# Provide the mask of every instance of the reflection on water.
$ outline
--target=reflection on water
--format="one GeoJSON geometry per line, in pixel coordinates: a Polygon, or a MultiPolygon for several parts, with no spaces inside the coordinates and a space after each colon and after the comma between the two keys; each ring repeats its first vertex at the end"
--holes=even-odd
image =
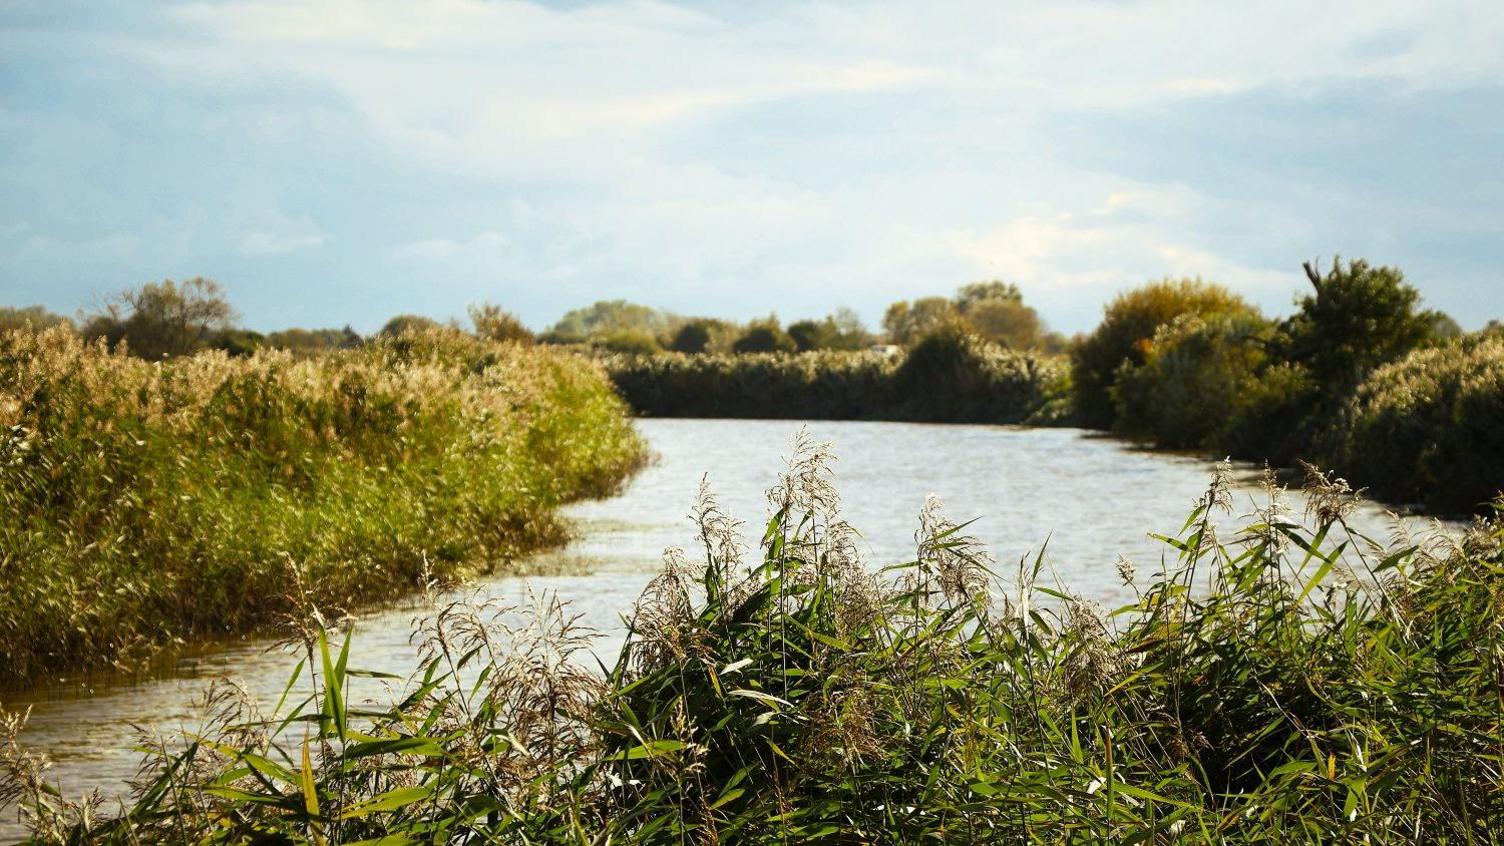
{"type": "MultiPolygon", "coordinates": [[[[1151,531],[1174,535],[1208,481],[1211,465],[1204,460],[1144,452],[1076,430],[818,421],[807,425],[814,438],[831,441],[839,458],[834,468],[846,519],[860,531],[872,564],[892,563],[912,557],[917,516],[928,494],[939,495],[953,521],[976,520],[969,528],[1003,564],[1002,572],[1049,541],[1048,561],[1070,589],[1112,608],[1129,598],[1116,576],[1115,561],[1124,554],[1143,572],[1157,567],[1165,547],[1146,536],[1151,531]]],[[[660,457],[619,497],[569,506],[581,536],[567,548],[528,562],[527,571],[546,575],[490,578],[466,589],[524,604],[532,594],[556,592],[605,636],[595,648],[608,663],[620,639],[622,615],[655,572],[664,547],[691,544],[693,531],[687,516],[704,475],[725,507],[748,524],[747,536],[757,537],[766,514],[765,490],[774,483],[800,423],[794,421],[642,420],[637,424],[660,457]]],[[[199,716],[194,704],[211,678],[232,676],[269,707],[280,695],[296,659],[260,640],[215,645],[182,658],[161,677],[96,689],[72,684],[7,696],[6,708],[33,706],[24,741],[57,762],[51,774],[70,798],[96,786],[107,796],[117,795],[136,768],[135,727],[169,733],[193,726],[199,716]]],[[[404,674],[417,662],[408,635],[423,606],[412,602],[359,616],[351,666],[404,674]]],[[[1235,511],[1248,514],[1263,499],[1252,468],[1243,468],[1235,494],[1235,511]]],[[[1365,505],[1353,519],[1362,530],[1382,538],[1389,528],[1380,508],[1365,505]]],[[[0,821],[0,836],[19,834],[10,820],[0,821]]],[[[382,699],[382,691],[369,682],[362,698],[382,699]]]]}

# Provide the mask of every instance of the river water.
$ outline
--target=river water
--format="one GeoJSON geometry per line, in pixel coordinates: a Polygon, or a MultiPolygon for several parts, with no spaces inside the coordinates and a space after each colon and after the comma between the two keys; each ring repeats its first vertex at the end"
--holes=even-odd
{"type": "MultiPolygon", "coordinates": [[[[1121,442],[1077,430],[893,423],[643,419],[637,425],[658,457],[619,497],[568,506],[579,536],[569,547],[527,561],[530,577],[493,577],[466,588],[521,603],[554,591],[604,635],[595,649],[609,665],[622,632],[621,617],[659,566],[665,546],[690,546],[695,538],[688,516],[702,476],[755,541],[768,514],[764,492],[774,483],[801,425],[817,440],[831,442],[838,459],[833,467],[846,519],[861,532],[870,564],[887,564],[912,558],[917,517],[929,493],[940,497],[951,520],[976,520],[969,528],[1007,570],[1049,540],[1047,559],[1067,587],[1110,608],[1131,598],[1117,576],[1116,561],[1123,554],[1144,571],[1157,568],[1166,546],[1148,537],[1150,530],[1174,536],[1209,480],[1213,465],[1203,459],[1140,451],[1121,442]]],[[[214,677],[235,677],[260,701],[274,704],[297,660],[264,640],[249,639],[188,650],[154,677],[132,680],[57,681],[5,697],[5,709],[32,708],[22,741],[52,759],[51,779],[72,799],[95,787],[108,798],[119,794],[137,767],[137,727],[171,735],[195,724],[201,712],[194,704],[214,677]]],[[[351,666],[405,674],[417,663],[408,635],[423,605],[410,601],[357,617],[351,666]]],[[[1254,467],[1236,467],[1235,513],[1247,514],[1264,499],[1254,467]]],[[[1383,538],[1390,524],[1381,507],[1364,504],[1353,519],[1364,532],[1383,538]]],[[[0,821],[0,842],[21,836],[12,812],[0,821]]]]}

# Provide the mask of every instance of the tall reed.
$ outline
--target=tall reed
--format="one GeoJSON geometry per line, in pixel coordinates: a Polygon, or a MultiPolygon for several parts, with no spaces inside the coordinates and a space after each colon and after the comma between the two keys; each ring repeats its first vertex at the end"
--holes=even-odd
{"type": "Polygon", "coordinates": [[[446,329],[410,334],[309,360],[271,351],[240,359],[212,352],[155,364],[107,351],[62,330],[0,332],[0,631],[0,683],[33,681],[41,672],[137,663],[158,646],[178,639],[239,632],[296,608],[304,591],[328,607],[350,607],[390,599],[429,580],[489,568],[565,535],[552,509],[568,499],[608,493],[638,465],[645,449],[599,369],[579,357],[509,344],[486,343],[446,329]]]}
{"type": "Polygon", "coordinates": [[[1291,512],[1271,479],[1267,498],[1234,534],[1214,530],[1232,500],[1219,474],[1167,546],[1162,569],[1118,567],[1138,599],[1110,614],[1048,580],[1045,552],[1001,569],[932,501],[920,516],[914,558],[876,572],[861,560],[819,447],[804,444],[769,497],[772,513],[751,556],[732,521],[707,494],[694,510],[700,533],[693,556],[676,550],[629,616],[629,636],[613,666],[594,673],[581,667],[589,636],[559,603],[544,602],[530,615],[458,604],[440,611],[419,633],[427,661],[387,708],[353,709],[350,639],[310,627],[302,665],[317,681],[313,695],[263,714],[230,694],[213,697],[204,729],[149,759],[133,804],[114,822],[36,789],[35,763],[11,747],[9,789],[35,819],[39,843],[191,842],[680,844],[975,843],[1500,843],[1504,816],[1504,528],[1482,521],[1465,534],[1370,541],[1345,523],[1352,496],[1341,481],[1311,473],[1304,521],[1291,512]]]}

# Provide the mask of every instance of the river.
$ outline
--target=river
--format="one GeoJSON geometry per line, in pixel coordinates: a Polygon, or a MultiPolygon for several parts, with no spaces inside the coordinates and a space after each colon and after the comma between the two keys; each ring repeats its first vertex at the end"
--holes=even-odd
{"type": "MultiPolygon", "coordinates": [[[[531,596],[555,592],[605,635],[595,648],[608,662],[620,640],[622,615],[657,569],[665,546],[690,546],[694,534],[688,515],[703,475],[726,508],[745,522],[755,540],[768,513],[763,492],[774,483],[801,424],[817,439],[831,442],[838,458],[834,470],[846,517],[862,534],[870,564],[885,564],[912,558],[918,514],[928,494],[939,495],[953,521],[976,519],[969,529],[1007,566],[1049,542],[1048,559],[1067,587],[1110,608],[1130,598],[1114,566],[1122,554],[1143,570],[1157,568],[1165,546],[1147,536],[1150,531],[1175,534],[1207,484],[1213,464],[1198,458],[1150,452],[1080,430],[893,423],[643,419],[637,424],[658,457],[620,496],[568,506],[579,536],[571,545],[526,562],[533,576],[488,578],[467,588],[523,603],[531,596]]],[[[137,680],[56,681],[4,697],[6,709],[32,708],[22,741],[55,762],[49,774],[69,798],[94,787],[107,797],[117,796],[136,769],[136,727],[171,734],[195,723],[195,702],[213,677],[238,678],[260,701],[275,702],[296,660],[263,640],[247,639],[186,650],[157,675],[137,680]]],[[[422,605],[411,601],[358,615],[351,666],[405,674],[417,662],[408,635],[422,605]]],[[[1254,467],[1236,468],[1235,513],[1248,514],[1263,499],[1254,467]]],[[[1389,524],[1380,507],[1366,503],[1353,517],[1356,525],[1380,538],[1389,524]]],[[[0,841],[20,836],[13,812],[0,822],[0,841]]]]}

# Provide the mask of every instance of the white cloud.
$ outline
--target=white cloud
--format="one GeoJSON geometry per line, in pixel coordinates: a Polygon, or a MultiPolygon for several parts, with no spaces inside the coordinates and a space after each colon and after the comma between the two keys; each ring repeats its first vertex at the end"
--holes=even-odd
{"type": "MultiPolygon", "coordinates": [[[[315,255],[334,269],[418,279],[427,267],[449,287],[511,285],[539,317],[591,298],[639,293],[662,304],[705,311],[812,310],[846,301],[874,316],[889,299],[945,291],[974,276],[1008,276],[1056,304],[1073,329],[1114,289],[1165,274],[1201,274],[1287,300],[1278,268],[1304,257],[1270,253],[1267,266],[1230,256],[1228,231],[1244,225],[1274,246],[1309,242],[1309,229],[1365,234],[1362,221],[1322,221],[1264,198],[1222,195],[1190,179],[1133,176],[1065,156],[1061,115],[1152,114],[1184,102],[1276,87],[1301,92],[1354,82],[1428,93],[1504,79],[1504,19],[1488,0],[1419,5],[1391,0],[1347,0],[1316,6],[1294,0],[1262,0],[1233,6],[1181,0],[1118,2],[807,3],[722,9],[637,0],[556,7],[517,0],[440,0],[419,4],[321,0],[234,0],[173,5],[130,28],[0,33],[0,44],[69,58],[57,73],[87,93],[102,78],[124,74],[150,103],[150,121],[165,121],[199,159],[179,165],[170,153],[140,152],[135,162],[214,173],[222,163],[252,162],[209,193],[185,190],[189,208],[154,208],[145,224],[125,210],[92,231],[182,232],[174,260],[214,265],[218,249],[264,259],[315,255]],[[328,145],[318,170],[305,160],[328,145]]],[[[26,176],[28,162],[49,162],[50,137],[36,136],[10,182],[27,188],[0,207],[16,220],[98,207],[98,178],[50,196],[69,168],[26,176]]],[[[79,172],[110,167],[104,152],[143,146],[134,114],[78,148],[79,172]]],[[[8,102],[0,122],[18,138],[38,119],[8,102]]],[[[88,98],[54,108],[93,116],[88,98]]],[[[80,134],[60,119],[53,135],[80,134]]],[[[1318,179],[1306,198],[1328,190],[1318,179]]]]}

